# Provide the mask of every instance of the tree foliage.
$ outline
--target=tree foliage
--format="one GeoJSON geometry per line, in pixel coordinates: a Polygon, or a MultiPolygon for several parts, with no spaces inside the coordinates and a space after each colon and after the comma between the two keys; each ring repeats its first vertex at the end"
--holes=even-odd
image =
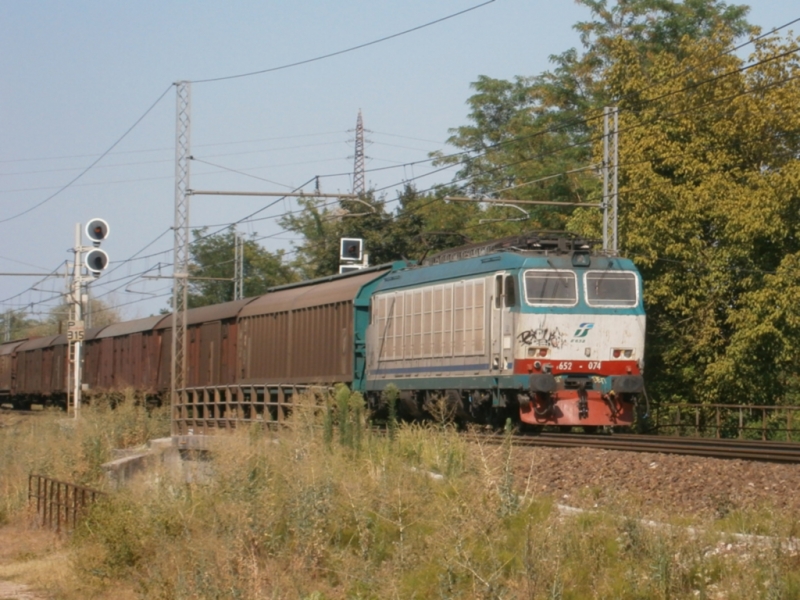
{"type": "MultiPolygon", "coordinates": [[[[736,41],[759,32],[746,22],[747,8],[710,0],[621,0],[617,2],[581,0],[593,17],[578,24],[584,51],[572,49],[553,57],[554,70],[532,77],[518,77],[512,82],[482,77],[474,84],[475,94],[469,99],[471,124],[454,129],[450,141],[464,153],[439,157],[440,162],[459,163],[468,191],[512,198],[569,202],[600,200],[600,178],[589,167],[602,162],[602,106],[616,105],[620,108],[621,218],[622,252],[637,260],[645,277],[648,315],[648,383],[657,398],[668,399],[767,403],[797,400],[798,316],[791,298],[798,284],[787,264],[797,260],[798,133],[795,106],[798,98],[796,41],[768,36],[753,43],[750,69],[732,50],[736,41]]],[[[552,217],[537,220],[595,237],[600,235],[599,210],[541,208],[532,215],[549,212],[552,217]]]]}
{"type": "MultiPolygon", "coordinates": [[[[717,0],[690,0],[683,2],[668,0],[621,0],[610,7],[605,0],[577,0],[591,11],[591,19],[574,26],[581,33],[582,53],[574,48],[550,57],[555,68],[535,76],[517,76],[513,82],[482,76],[472,85],[476,93],[468,100],[470,124],[452,129],[449,142],[462,152],[438,156],[439,163],[461,165],[457,178],[468,193],[493,195],[512,199],[557,202],[599,202],[600,182],[596,172],[602,158],[596,151],[603,107],[616,102],[618,97],[606,81],[606,72],[616,63],[615,46],[623,41],[645,69],[659,55],[682,56],[681,39],[699,39],[721,28],[736,37],[752,30],[745,18],[747,7],[729,6],[717,0]]],[[[530,210],[535,225],[550,229],[579,229],[583,233],[600,233],[596,209],[574,211],[571,207],[540,207],[530,210]]]]}
{"type": "MultiPolygon", "coordinates": [[[[233,300],[236,232],[231,229],[208,236],[206,227],[192,231],[194,239],[190,247],[190,278],[188,300],[188,307],[192,308],[226,302],[233,300]]],[[[298,277],[291,267],[284,260],[284,252],[271,253],[258,244],[252,237],[243,241],[243,292],[245,297],[262,294],[270,287],[296,281],[298,277]]]]}
{"type": "MultiPolygon", "coordinates": [[[[20,312],[9,311],[0,315],[0,332],[5,340],[14,340],[59,334],[67,331],[67,325],[71,312],[71,305],[67,302],[63,302],[51,309],[47,315],[41,319],[30,318],[20,312]]],[[[84,322],[87,328],[96,328],[119,322],[123,319],[120,312],[114,305],[113,301],[108,301],[90,296],[88,302],[82,308],[84,322]]]]}
{"type": "Polygon", "coordinates": [[[397,203],[396,212],[391,211],[390,202],[369,194],[358,200],[342,199],[332,209],[320,200],[309,198],[299,200],[305,211],[284,217],[280,224],[287,229],[302,235],[303,240],[298,249],[295,265],[308,278],[337,274],[339,265],[339,240],[344,237],[363,238],[372,265],[389,263],[400,259],[419,260],[429,253],[463,243],[465,235],[460,232],[468,229],[471,217],[478,212],[475,206],[465,206],[444,200],[448,190],[442,189],[430,194],[420,194],[408,185],[393,203],[397,203]]]}
{"type": "Polygon", "coordinates": [[[644,66],[631,42],[620,39],[613,49],[614,62],[608,71],[609,86],[621,100],[621,225],[624,251],[638,262],[645,278],[649,320],[648,350],[650,379],[664,398],[743,402],[777,403],[796,393],[785,387],[796,369],[791,363],[798,351],[790,313],[775,309],[794,303],[784,295],[794,292],[791,266],[797,260],[800,199],[800,119],[793,108],[800,99],[798,42],[769,37],[756,41],[748,64],[731,52],[732,32],[722,29],[701,40],[684,39],[677,54],[660,53],[644,66]]]}

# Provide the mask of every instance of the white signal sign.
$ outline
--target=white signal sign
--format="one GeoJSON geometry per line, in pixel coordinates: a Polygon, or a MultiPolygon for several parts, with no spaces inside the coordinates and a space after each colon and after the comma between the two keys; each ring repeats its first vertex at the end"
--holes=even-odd
{"type": "Polygon", "coordinates": [[[72,342],[83,341],[85,337],[85,330],[84,321],[68,321],[67,337],[68,341],[72,342]]]}

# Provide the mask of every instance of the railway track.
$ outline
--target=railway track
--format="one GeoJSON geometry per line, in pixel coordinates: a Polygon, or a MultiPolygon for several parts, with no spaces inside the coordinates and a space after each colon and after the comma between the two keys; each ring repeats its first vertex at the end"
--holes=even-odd
{"type": "MultiPolygon", "coordinates": [[[[769,462],[800,463],[800,444],[796,443],[683,437],[623,434],[611,435],[561,434],[553,433],[544,433],[535,435],[512,435],[513,444],[520,446],[583,447],[632,452],[645,452],[689,455],[719,458],[769,462]]],[[[489,435],[475,438],[500,444],[506,437],[502,435],[489,435]]]]}
{"type": "Polygon", "coordinates": [[[31,410],[17,409],[10,405],[0,405],[0,415],[41,415],[47,413],[42,407],[36,410],[31,410]]]}

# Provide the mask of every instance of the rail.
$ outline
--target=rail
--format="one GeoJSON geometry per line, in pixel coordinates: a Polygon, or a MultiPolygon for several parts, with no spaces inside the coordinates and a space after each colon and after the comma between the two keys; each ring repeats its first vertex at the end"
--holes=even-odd
{"type": "Polygon", "coordinates": [[[794,406],[725,404],[705,404],[668,403],[657,405],[655,413],[655,422],[649,431],[679,436],[690,435],[701,437],[728,438],[795,441],[800,441],[800,407],[794,406]]]}
{"type": "Polygon", "coordinates": [[[69,531],[73,530],[88,506],[92,504],[101,497],[105,496],[105,493],[94,489],[65,482],[39,475],[31,474],[29,478],[29,501],[36,500],[36,511],[42,526],[46,526],[60,533],[62,529],[62,525],[69,531]]]}
{"type": "MultiPolygon", "coordinates": [[[[700,456],[704,457],[769,462],[800,463],[800,443],[730,439],[677,437],[634,434],[595,435],[577,434],[552,434],[544,433],[536,435],[515,435],[510,438],[513,444],[519,446],[574,447],[586,447],[598,449],[631,452],[643,452],[700,456]]],[[[503,435],[476,435],[469,438],[473,441],[497,444],[502,443],[509,438],[503,435]]]]}

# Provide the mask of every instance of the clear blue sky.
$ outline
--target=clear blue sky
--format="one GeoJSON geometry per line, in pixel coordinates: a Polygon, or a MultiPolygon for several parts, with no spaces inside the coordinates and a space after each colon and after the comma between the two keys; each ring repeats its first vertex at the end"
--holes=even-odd
{"type": "MultiPolygon", "coordinates": [[[[105,152],[175,81],[207,79],[266,69],[334,52],[406,30],[481,4],[481,0],[378,2],[365,0],[211,1],[192,3],[169,0],[120,3],[95,0],[74,0],[70,2],[5,0],[0,8],[0,220],[21,212],[51,196],[105,152]]],[[[537,74],[549,68],[548,57],[580,44],[571,25],[590,16],[586,9],[569,0],[497,0],[476,10],[379,44],[317,62],[261,75],[192,85],[192,152],[205,163],[192,164],[192,188],[282,192],[320,175],[323,192],[350,192],[354,129],[359,108],[368,130],[367,169],[394,168],[366,173],[369,187],[386,188],[389,199],[405,179],[426,175],[430,165],[401,166],[426,159],[431,151],[444,149],[449,129],[465,124],[470,85],[480,74],[500,78],[537,74]],[[223,168],[245,172],[253,177],[226,172],[223,168]]],[[[113,261],[122,261],[165,234],[141,254],[165,253],[124,264],[92,285],[96,294],[121,305],[125,317],[147,316],[165,305],[166,299],[146,295],[168,293],[171,281],[124,278],[172,260],[174,177],[175,91],[171,89],[112,152],[74,184],[35,210],[0,225],[0,272],[51,270],[71,258],[75,224],[99,216],[110,222],[111,236],[103,246],[113,261]]],[[[36,279],[0,276],[0,300],[25,292],[0,306],[0,311],[38,302],[34,310],[45,312],[57,302],[65,280],[51,279],[26,292],[36,279]]],[[[266,204],[264,199],[196,197],[191,204],[192,227],[233,222],[266,204]]],[[[800,16],[800,6],[788,0],[761,0],[752,4],[750,21],[768,30],[800,16]]],[[[292,249],[291,234],[280,231],[273,218],[241,226],[241,230],[273,236],[262,241],[269,250],[292,249]]],[[[416,180],[419,189],[449,181],[451,173],[445,172],[416,180]]],[[[258,216],[275,217],[297,207],[288,199],[258,216]]]]}

